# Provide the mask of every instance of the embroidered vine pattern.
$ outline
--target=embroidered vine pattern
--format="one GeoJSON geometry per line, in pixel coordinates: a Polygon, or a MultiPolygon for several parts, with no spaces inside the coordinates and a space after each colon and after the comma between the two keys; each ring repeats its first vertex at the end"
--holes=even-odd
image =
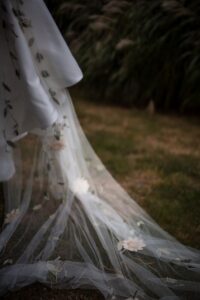
{"type": "MultiPolygon", "coordinates": [[[[8,48],[8,55],[9,53],[11,63],[13,67],[14,72],[17,78],[20,80],[20,75],[18,59],[13,46],[14,43],[16,38],[18,38],[18,37],[16,33],[13,28],[14,28],[13,24],[8,21],[9,19],[7,15],[8,13],[7,9],[4,3],[1,3],[2,19],[2,25],[3,31],[8,48]]],[[[15,144],[7,138],[7,129],[6,131],[7,125],[7,120],[12,121],[13,123],[12,128],[13,126],[13,134],[17,136],[18,134],[19,136],[19,126],[13,112],[13,107],[11,99],[12,99],[12,91],[10,86],[6,79],[4,79],[1,83],[3,98],[4,96],[4,101],[5,105],[3,111],[3,118],[5,119],[5,123],[3,131],[3,135],[7,146],[14,148],[15,144]]],[[[10,148],[6,147],[6,151],[10,150],[8,149],[10,148]]]]}
{"type": "MultiPolygon", "coordinates": [[[[16,1],[18,2],[17,7],[13,8],[13,12],[15,16],[18,20],[20,26],[27,38],[28,44],[33,55],[34,60],[36,61],[37,65],[36,65],[44,81],[46,81],[48,87],[48,80],[51,76],[50,71],[45,68],[43,68],[43,64],[45,61],[45,57],[42,53],[38,51],[39,47],[37,47],[37,42],[34,37],[32,30],[32,24],[30,19],[26,17],[26,16],[23,10],[23,6],[24,2],[20,0],[16,1]]],[[[56,96],[56,91],[49,89],[48,91],[51,98],[57,106],[61,104],[56,96]]]]}
{"type": "Polygon", "coordinates": [[[5,39],[8,45],[9,53],[12,65],[13,65],[13,69],[15,73],[19,80],[20,78],[19,64],[18,61],[17,56],[13,47],[14,42],[17,37],[18,39],[18,36],[15,31],[14,29],[14,25],[7,20],[9,19],[7,15],[8,13],[6,6],[2,2],[1,7],[3,17],[2,22],[2,26],[4,30],[5,39]],[[10,34],[11,32],[11,36],[10,34]]]}

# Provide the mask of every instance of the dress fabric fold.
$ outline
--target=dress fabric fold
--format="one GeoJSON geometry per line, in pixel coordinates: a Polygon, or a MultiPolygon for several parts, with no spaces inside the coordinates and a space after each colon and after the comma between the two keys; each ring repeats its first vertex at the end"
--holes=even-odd
{"type": "MultiPolygon", "coordinates": [[[[0,98],[1,96],[0,111],[1,115],[0,128],[4,133],[0,143],[0,153],[4,153],[7,146],[6,142],[20,137],[21,134],[36,128],[46,128],[55,122],[58,117],[57,106],[57,96],[63,88],[71,86],[75,84],[82,79],[83,75],[81,70],[55,24],[44,3],[40,0],[24,1],[22,6],[21,1],[13,0],[1,2],[1,12],[0,17],[1,21],[0,34],[0,62],[1,66],[0,79],[0,98]]],[[[0,178],[1,181],[8,179],[14,173],[14,166],[12,162],[11,154],[7,154],[7,168],[1,169],[0,178]]],[[[64,101],[60,95],[59,102],[64,101]]]]}
{"type": "Polygon", "coordinates": [[[182,244],[160,227],[114,179],[93,149],[81,127],[67,88],[81,80],[83,74],[42,0],[3,0],[0,7],[0,61],[1,65],[0,76],[0,130],[0,181],[4,181],[4,218],[0,233],[0,296],[38,281],[52,288],[67,289],[98,289],[106,300],[155,300],[200,299],[200,251],[182,244]]]}

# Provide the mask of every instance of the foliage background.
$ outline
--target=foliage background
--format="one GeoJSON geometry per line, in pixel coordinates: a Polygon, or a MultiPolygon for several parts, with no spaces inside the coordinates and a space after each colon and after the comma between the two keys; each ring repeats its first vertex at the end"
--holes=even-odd
{"type": "Polygon", "coordinates": [[[71,49],[84,73],[84,78],[80,84],[85,92],[94,95],[97,100],[111,102],[127,106],[145,107],[152,99],[158,110],[164,111],[195,112],[200,111],[200,4],[199,0],[99,0],[57,0],[46,1],[71,49]]]}

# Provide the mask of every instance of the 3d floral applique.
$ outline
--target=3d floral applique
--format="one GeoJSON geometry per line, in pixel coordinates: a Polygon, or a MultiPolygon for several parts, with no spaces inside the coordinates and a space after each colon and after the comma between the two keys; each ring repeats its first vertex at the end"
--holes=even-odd
{"type": "Polygon", "coordinates": [[[8,214],[7,212],[4,223],[5,224],[11,223],[12,221],[16,220],[16,219],[19,215],[20,214],[20,210],[18,208],[16,209],[11,210],[8,214]]]}
{"type": "Polygon", "coordinates": [[[143,240],[143,239],[136,237],[132,238],[128,238],[127,240],[123,240],[118,242],[117,247],[119,251],[122,250],[128,250],[133,252],[137,252],[138,251],[143,250],[143,249],[146,245],[143,240]]]}
{"type": "Polygon", "coordinates": [[[55,151],[59,151],[64,149],[66,146],[65,142],[62,140],[56,140],[58,141],[54,141],[54,142],[50,144],[50,148],[55,151]]]}
{"type": "Polygon", "coordinates": [[[138,227],[142,227],[144,224],[144,222],[142,221],[138,221],[137,224],[138,227]]]}
{"type": "Polygon", "coordinates": [[[38,204],[33,207],[33,211],[36,211],[41,209],[42,208],[42,204],[38,204]]]}
{"type": "Polygon", "coordinates": [[[89,189],[89,184],[87,180],[85,178],[81,177],[76,179],[75,179],[73,183],[72,184],[71,188],[73,193],[79,195],[87,193],[89,189]]]}
{"type": "Polygon", "coordinates": [[[104,164],[98,164],[97,163],[96,168],[98,171],[102,171],[106,168],[102,165],[104,164]]]}

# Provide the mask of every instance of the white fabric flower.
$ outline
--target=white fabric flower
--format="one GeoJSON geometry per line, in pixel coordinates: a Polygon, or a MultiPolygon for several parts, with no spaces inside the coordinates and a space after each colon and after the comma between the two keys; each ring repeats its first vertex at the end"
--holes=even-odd
{"type": "Polygon", "coordinates": [[[65,142],[61,140],[57,141],[53,141],[55,142],[51,143],[50,148],[55,151],[59,151],[64,149],[66,146],[65,142]]]}
{"type": "Polygon", "coordinates": [[[10,223],[16,219],[20,212],[18,208],[16,209],[14,209],[8,213],[6,215],[4,223],[6,224],[10,223]]]}
{"type": "Polygon", "coordinates": [[[144,242],[141,238],[136,237],[134,238],[129,238],[126,240],[119,241],[117,246],[118,250],[123,250],[123,249],[136,252],[140,250],[144,250],[142,249],[146,246],[144,242]]]}
{"type": "Polygon", "coordinates": [[[138,221],[137,224],[138,227],[142,227],[144,224],[144,222],[142,221],[138,221]]]}
{"type": "Polygon", "coordinates": [[[98,164],[97,166],[96,164],[96,169],[99,171],[101,171],[105,169],[105,168],[102,164],[98,164]]]}
{"type": "Polygon", "coordinates": [[[35,211],[40,210],[42,208],[42,204],[38,204],[34,206],[33,209],[35,211]]]}
{"type": "Polygon", "coordinates": [[[74,194],[80,195],[83,194],[87,193],[87,192],[89,189],[89,184],[87,180],[83,178],[78,178],[72,183],[72,187],[71,187],[74,194]]]}

